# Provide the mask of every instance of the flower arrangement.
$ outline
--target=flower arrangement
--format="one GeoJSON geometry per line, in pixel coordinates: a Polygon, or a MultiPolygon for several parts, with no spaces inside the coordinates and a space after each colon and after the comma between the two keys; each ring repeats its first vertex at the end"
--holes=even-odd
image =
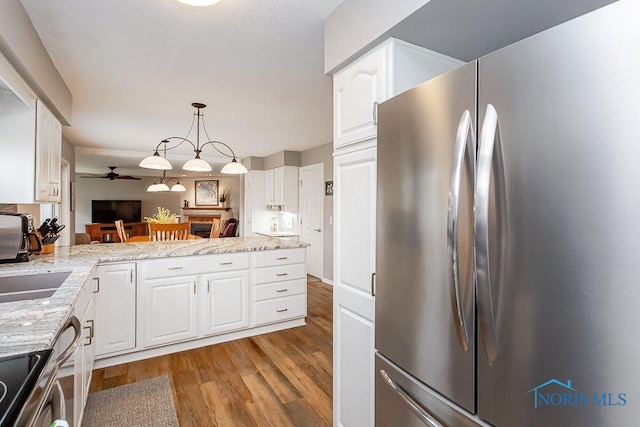
{"type": "Polygon", "coordinates": [[[228,197],[228,195],[226,191],[221,191],[219,195],[219,199],[220,203],[225,203],[227,201],[228,197]]]}
{"type": "Polygon", "coordinates": [[[173,223],[177,222],[178,215],[173,213],[168,209],[163,207],[157,207],[157,213],[150,217],[146,217],[143,219],[149,223],[157,223],[164,224],[173,223]]]}

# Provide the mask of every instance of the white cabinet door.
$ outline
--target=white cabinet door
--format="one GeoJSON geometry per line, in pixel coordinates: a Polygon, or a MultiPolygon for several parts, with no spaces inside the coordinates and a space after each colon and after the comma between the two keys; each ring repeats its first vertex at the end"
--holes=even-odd
{"type": "Polygon", "coordinates": [[[338,73],[334,75],[334,147],[340,147],[349,144],[374,138],[377,134],[376,121],[376,104],[386,99],[388,91],[387,65],[388,61],[387,54],[389,50],[385,47],[373,51],[338,73]]]}
{"type": "Polygon", "coordinates": [[[56,202],[61,202],[61,168],[62,132],[62,124],[54,117],[52,117],[51,124],[49,151],[50,170],[49,179],[51,191],[49,201],[56,202]]]}
{"type": "Polygon", "coordinates": [[[95,300],[96,309],[94,338],[96,356],[135,348],[136,342],[135,332],[136,328],[136,296],[135,263],[103,265],[97,267],[97,275],[98,284],[95,300]]]}
{"type": "Polygon", "coordinates": [[[37,118],[36,123],[36,162],[35,191],[36,201],[47,202],[51,201],[56,202],[60,202],[60,173],[61,151],[61,125],[58,121],[42,102],[38,101],[36,111],[37,118]]]}
{"type": "Polygon", "coordinates": [[[94,334],[94,299],[90,298],[87,306],[80,320],[82,327],[82,334],[80,342],[74,354],[74,361],[73,415],[74,425],[77,426],[81,425],[93,371],[95,356],[95,348],[93,340],[94,334]]]}
{"type": "Polygon", "coordinates": [[[374,426],[374,352],[375,337],[374,320],[372,303],[347,290],[335,287],[334,295],[334,425],[347,427],[374,426]]]}
{"type": "Polygon", "coordinates": [[[147,347],[176,342],[197,337],[197,297],[197,284],[195,276],[189,276],[166,279],[147,280],[144,285],[144,346],[147,347]]]}
{"type": "Polygon", "coordinates": [[[340,426],[373,426],[374,408],[374,300],[372,286],[372,276],[375,270],[376,151],[375,147],[347,154],[335,156],[334,164],[334,293],[334,424],[340,426]]]}
{"type": "Polygon", "coordinates": [[[275,174],[274,169],[270,169],[265,171],[264,178],[264,189],[265,199],[266,205],[273,205],[275,200],[274,193],[274,184],[275,174]]]}
{"type": "Polygon", "coordinates": [[[248,305],[249,301],[248,290],[248,271],[212,274],[202,278],[203,282],[201,287],[200,306],[200,335],[210,335],[248,327],[249,321],[248,305]]]}
{"type": "Polygon", "coordinates": [[[285,205],[285,167],[280,167],[273,170],[273,183],[274,187],[273,192],[273,204],[280,205],[285,205]]]}
{"type": "Polygon", "coordinates": [[[283,166],[283,190],[284,196],[283,203],[285,212],[297,213],[299,210],[299,189],[300,185],[299,180],[299,167],[293,166],[283,166]]]}
{"type": "Polygon", "coordinates": [[[242,232],[242,237],[252,237],[253,233],[257,231],[264,231],[268,229],[268,221],[266,208],[265,191],[265,171],[251,170],[249,173],[244,175],[244,222],[242,232]]]}
{"type": "Polygon", "coordinates": [[[377,134],[377,105],[399,93],[464,64],[463,62],[397,39],[390,38],[334,75],[334,149],[375,138],[377,134]]]}

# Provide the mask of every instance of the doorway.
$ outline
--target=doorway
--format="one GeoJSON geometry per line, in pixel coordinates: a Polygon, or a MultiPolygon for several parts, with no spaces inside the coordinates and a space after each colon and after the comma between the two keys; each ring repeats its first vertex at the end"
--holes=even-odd
{"type": "Polygon", "coordinates": [[[324,240],[323,221],[324,199],[324,163],[318,163],[313,165],[302,167],[300,169],[300,192],[299,196],[300,204],[300,241],[311,244],[307,249],[307,273],[318,278],[323,278],[323,246],[324,240]]]}

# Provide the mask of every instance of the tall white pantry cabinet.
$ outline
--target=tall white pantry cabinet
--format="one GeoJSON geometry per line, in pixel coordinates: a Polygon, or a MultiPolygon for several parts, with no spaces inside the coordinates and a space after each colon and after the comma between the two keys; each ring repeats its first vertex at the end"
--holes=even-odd
{"type": "Polygon", "coordinates": [[[334,385],[333,401],[334,425],[349,427],[374,426],[375,281],[376,205],[377,108],[378,104],[429,79],[460,66],[463,62],[393,38],[384,42],[335,74],[333,79],[334,135],[334,299],[333,307],[334,331],[334,385]]]}

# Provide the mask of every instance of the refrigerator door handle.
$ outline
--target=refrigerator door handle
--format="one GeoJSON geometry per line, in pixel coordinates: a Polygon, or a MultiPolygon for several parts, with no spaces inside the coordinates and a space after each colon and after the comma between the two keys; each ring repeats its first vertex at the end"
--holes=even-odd
{"type": "Polygon", "coordinates": [[[399,385],[389,377],[385,370],[381,369],[380,374],[385,382],[400,398],[419,419],[426,425],[433,427],[443,427],[441,423],[436,420],[433,415],[432,415],[423,408],[399,385]]]}
{"type": "MultiPolygon", "coordinates": [[[[478,318],[485,351],[489,364],[496,360],[499,350],[491,283],[492,283],[489,254],[489,218],[491,179],[493,174],[495,181],[495,192],[500,193],[497,198],[498,217],[496,222],[501,231],[506,229],[506,210],[504,184],[504,172],[498,115],[493,105],[488,103],[480,135],[478,154],[478,172],[476,181],[475,200],[475,255],[476,269],[478,318]],[[493,170],[494,159],[497,163],[497,169],[493,170]],[[495,160],[494,151],[498,153],[495,160]]],[[[503,250],[505,245],[504,238],[504,231],[498,237],[503,250]]]]}
{"type": "Polygon", "coordinates": [[[466,153],[470,163],[472,176],[475,176],[475,147],[476,143],[472,120],[469,110],[465,110],[460,118],[454,146],[453,161],[451,170],[449,192],[447,226],[447,242],[449,257],[449,279],[451,300],[458,340],[465,353],[469,348],[469,337],[460,288],[460,280],[458,242],[458,227],[460,188],[465,158],[466,153]]]}

